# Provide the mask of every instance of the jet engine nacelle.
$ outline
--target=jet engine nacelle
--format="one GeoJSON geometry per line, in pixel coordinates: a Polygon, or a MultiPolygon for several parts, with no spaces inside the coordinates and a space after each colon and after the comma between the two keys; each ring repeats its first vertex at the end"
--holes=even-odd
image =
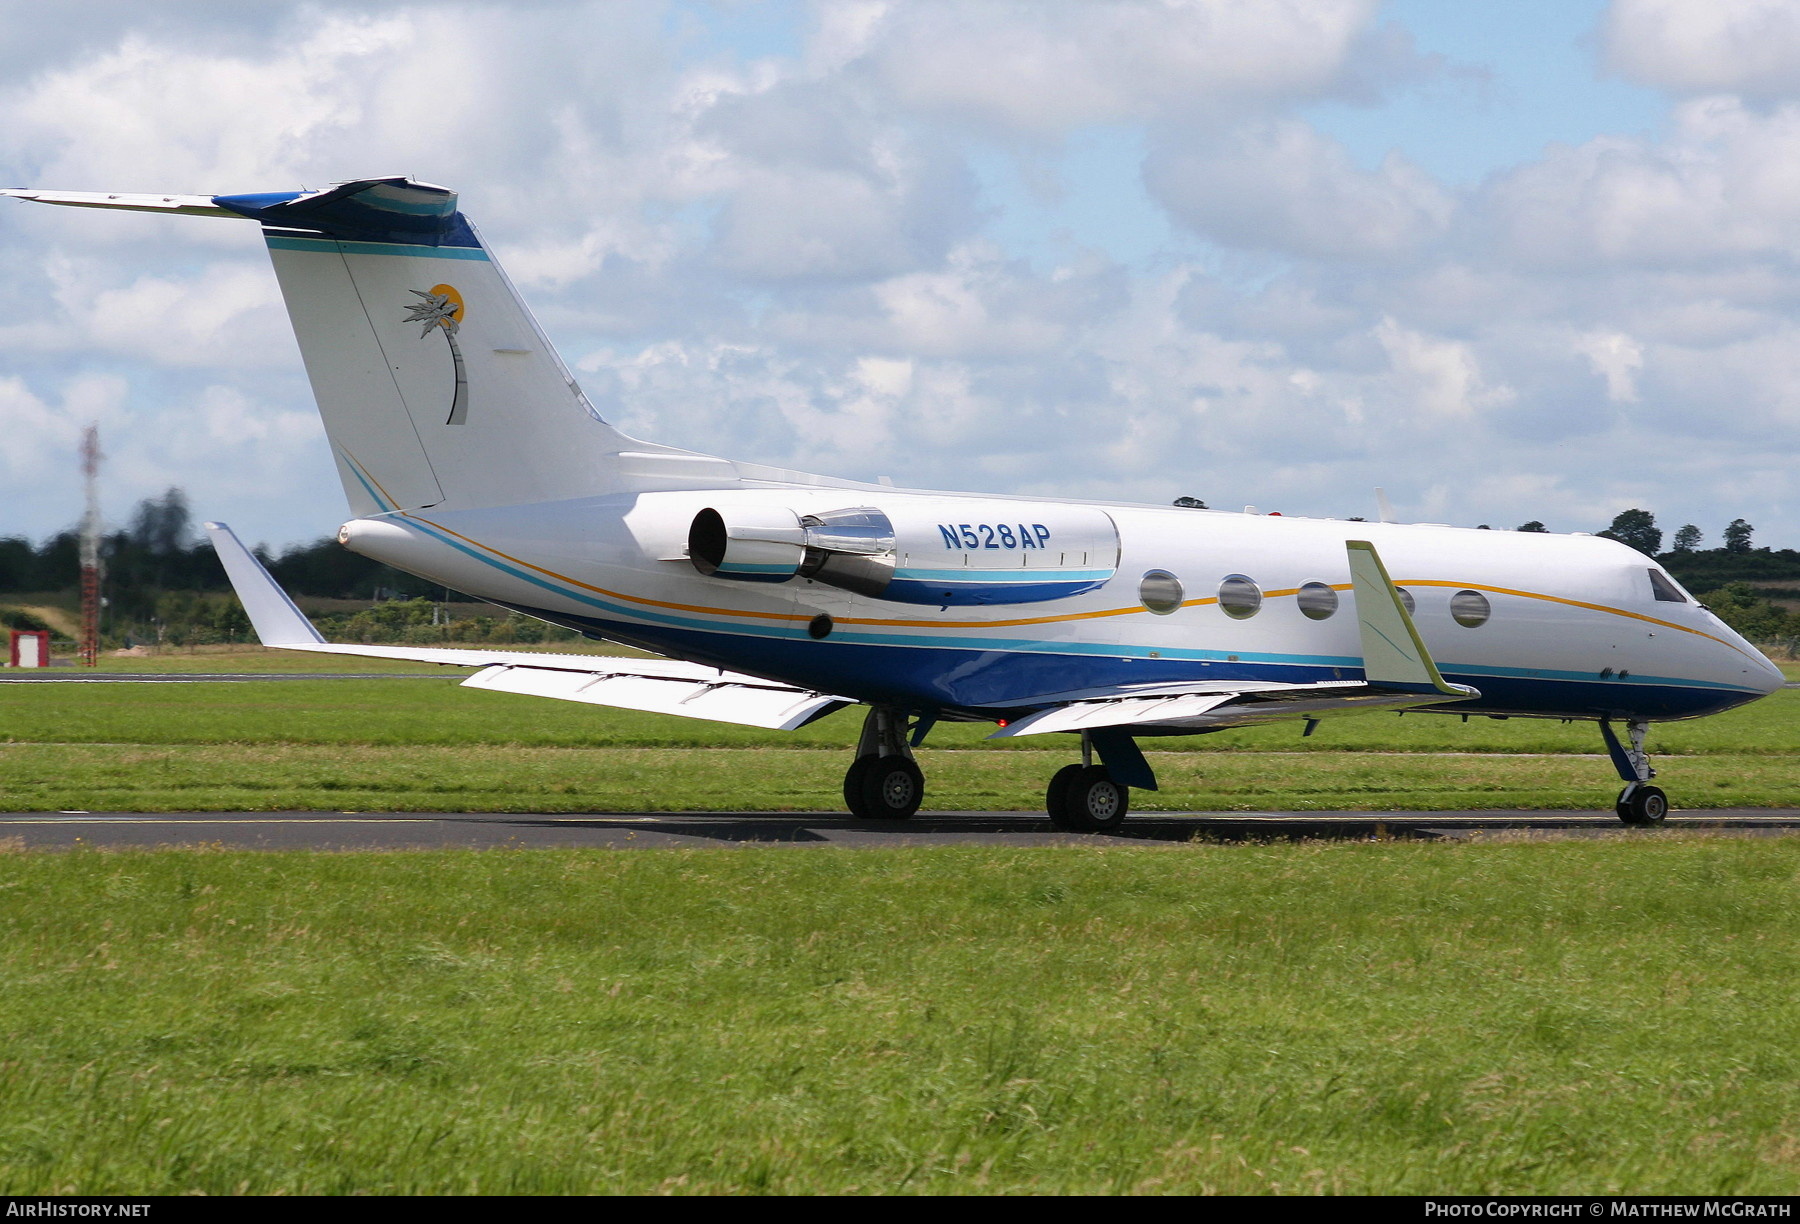
{"type": "Polygon", "coordinates": [[[886,601],[943,606],[1032,603],[1064,598],[1100,587],[1114,575],[1119,560],[1119,534],[1110,516],[1098,508],[967,498],[904,498],[883,507],[865,506],[810,512],[763,504],[725,505],[701,509],[690,523],[688,557],[701,574],[743,581],[784,582],[799,576],[886,601]]]}

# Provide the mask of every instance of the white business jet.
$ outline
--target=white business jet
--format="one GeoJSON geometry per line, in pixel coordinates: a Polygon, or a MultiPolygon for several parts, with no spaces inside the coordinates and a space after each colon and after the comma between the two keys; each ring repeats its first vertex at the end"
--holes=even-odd
{"type": "Polygon", "coordinates": [[[1657,824],[1669,809],[1643,748],[1650,723],[1722,712],[1778,689],[1782,673],[1643,554],[1603,538],[1211,512],[1199,509],[904,490],[765,467],[633,440],[610,427],[586,400],[449,189],[398,177],[349,181],[321,191],[203,197],[8,190],[37,202],[250,220],[262,227],[353,516],[337,533],[345,547],[426,579],[590,636],[653,651],[661,660],[326,643],[224,524],[207,528],[263,643],[280,648],[481,666],[465,686],[789,730],[855,703],[869,708],[843,790],[852,813],[877,820],[912,816],[925,792],[913,752],[938,720],[991,722],[997,737],[1076,733],[1081,756],[1049,780],[1047,812],[1063,830],[1111,831],[1126,817],[1130,789],[1158,786],[1137,741],[1282,720],[1305,721],[1386,710],[1595,721],[1624,785],[1615,810],[1627,824],[1657,824]]]}

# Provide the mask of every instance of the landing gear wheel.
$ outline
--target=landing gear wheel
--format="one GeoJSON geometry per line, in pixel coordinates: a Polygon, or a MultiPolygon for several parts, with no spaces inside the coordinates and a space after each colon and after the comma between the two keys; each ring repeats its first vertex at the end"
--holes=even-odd
{"type": "Polygon", "coordinates": [[[1662,824],[1669,810],[1669,805],[1665,792],[1659,787],[1643,783],[1633,783],[1626,786],[1620,794],[1614,809],[1622,822],[1632,826],[1652,826],[1662,824]]]}
{"type": "Polygon", "coordinates": [[[1053,828],[1073,832],[1111,832],[1121,826],[1128,812],[1128,788],[1113,781],[1106,767],[1070,765],[1053,777],[1047,795],[1047,804],[1053,828]]]}
{"type": "Polygon", "coordinates": [[[1070,764],[1057,771],[1048,784],[1046,795],[1046,806],[1053,828],[1064,831],[1073,831],[1065,814],[1068,791],[1083,770],[1083,765],[1070,764]]]}
{"type": "Polygon", "coordinates": [[[867,772],[879,758],[873,755],[857,757],[849,767],[843,780],[843,796],[845,804],[852,815],[864,819],[872,818],[866,806],[864,798],[864,778],[867,772]]]}
{"type": "Polygon", "coordinates": [[[870,756],[860,758],[852,765],[845,779],[846,802],[853,814],[863,819],[884,820],[901,820],[909,818],[916,813],[923,799],[924,785],[922,773],[914,762],[899,756],[881,757],[870,756]]]}

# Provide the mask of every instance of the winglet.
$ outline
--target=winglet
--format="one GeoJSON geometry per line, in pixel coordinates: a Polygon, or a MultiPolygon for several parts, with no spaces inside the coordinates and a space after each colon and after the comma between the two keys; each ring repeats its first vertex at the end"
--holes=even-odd
{"type": "Polygon", "coordinates": [[[1365,677],[1369,684],[1406,691],[1432,692],[1478,696],[1473,690],[1448,684],[1442,677],[1373,544],[1367,541],[1347,540],[1347,551],[1356,597],[1356,610],[1364,658],[1365,677]]]}
{"type": "Polygon", "coordinates": [[[236,594],[243,605],[263,645],[273,647],[300,647],[324,643],[324,639],[258,560],[238,539],[225,523],[206,522],[205,527],[236,594]]]}

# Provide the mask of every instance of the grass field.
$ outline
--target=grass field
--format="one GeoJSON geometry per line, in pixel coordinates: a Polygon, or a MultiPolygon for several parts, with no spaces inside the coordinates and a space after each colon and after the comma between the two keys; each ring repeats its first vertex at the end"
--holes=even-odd
{"type": "MultiPolygon", "coordinates": [[[[0,685],[0,808],[15,810],[471,810],[544,811],[837,809],[859,711],[844,712],[796,732],[775,732],[455,688],[461,672],[419,665],[265,652],[216,652],[152,660],[166,669],[420,670],[434,678],[227,684],[0,685]]],[[[1138,810],[1410,810],[1445,808],[1605,809],[1619,788],[1591,724],[1387,714],[1326,721],[1310,739],[1287,725],[1145,742],[1164,789],[1133,795],[1138,810]]],[[[1679,807],[1800,806],[1800,691],[1786,691],[1725,716],[1657,727],[1650,742],[1664,783],[1679,807]]],[[[919,754],[934,809],[1038,810],[1048,777],[1075,752],[1067,736],[987,742],[988,725],[942,725],[919,754]]],[[[109,660],[122,670],[148,670],[147,660],[109,660]]]]}
{"type": "MultiPolygon", "coordinates": [[[[1800,1191],[1799,837],[1735,839],[1661,831],[1615,840],[1322,843],[420,853],[0,852],[0,1193],[1506,1193],[1792,1194],[1800,1191]]],[[[0,806],[16,809],[831,809],[856,725],[848,714],[787,735],[466,691],[441,678],[176,685],[0,685],[0,806]]],[[[1328,724],[1309,740],[1284,727],[1168,741],[1152,806],[1213,808],[1604,807],[1616,787],[1586,725],[1374,715],[1328,724]]],[[[1657,730],[1663,780],[1687,806],[1794,804],[1800,691],[1733,714],[1657,730]]],[[[936,807],[1035,809],[1067,743],[982,744],[986,728],[941,727],[921,755],[936,807]]]]}
{"type": "Polygon", "coordinates": [[[1733,841],[1674,835],[1632,843],[1325,844],[1113,849],[358,854],[92,853],[0,856],[0,1193],[705,1192],[1795,1193],[1800,1190],[1800,1011],[1794,997],[1800,840],[1733,841]]]}

